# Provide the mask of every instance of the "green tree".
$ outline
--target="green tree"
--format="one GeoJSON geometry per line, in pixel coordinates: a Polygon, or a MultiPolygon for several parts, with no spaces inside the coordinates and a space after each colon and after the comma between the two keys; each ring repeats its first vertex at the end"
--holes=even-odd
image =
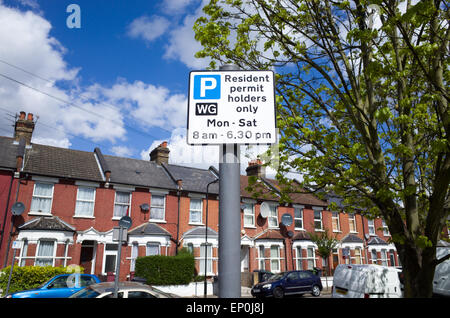
{"type": "MultiPolygon", "coordinates": [[[[317,254],[324,259],[326,259],[328,265],[327,272],[331,274],[331,263],[329,259],[332,254],[334,248],[335,249],[338,247],[339,243],[335,236],[330,236],[327,229],[325,229],[324,232],[309,232],[308,235],[311,241],[315,243],[317,247],[317,254]]],[[[327,287],[328,289],[328,281],[326,281],[327,287]]]]}
{"type": "Polygon", "coordinates": [[[286,184],[288,191],[296,190],[287,180],[286,173],[290,171],[301,172],[303,176],[300,189],[332,191],[344,199],[349,211],[363,209],[365,214],[371,217],[380,216],[384,218],[400,256],[405,276],[405,297],[431,297],[435,266],[444,259],[436,260],[436,244],[449,214],[450,155],[449,72],[450,11],[448,1],[355,0],[349,1],[289,0],[212,0],[203,9],[205,15],[197,20],[194,26],[196,37],[203,47],[196,57],[211,59],[210,68],[214,69],[218,63],[233,63],[244,69],[272,69],[276,70],[277,119],[280,130],[279,168],[277,178],[286,184]]]}

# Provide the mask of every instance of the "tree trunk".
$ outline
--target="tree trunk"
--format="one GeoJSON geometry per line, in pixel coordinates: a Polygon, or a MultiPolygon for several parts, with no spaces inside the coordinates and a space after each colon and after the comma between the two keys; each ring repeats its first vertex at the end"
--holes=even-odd
{"type": "Polygon", "coordinates": [[[405,243],[402,247],[404,248],[400,251],[404,276],[404,298],[428,298],[432,297],[433,291],[433,280],[436,266],[434,263],[436,249],[432,247],[424,249],[422,252],[418,251],[416,245],[409,243],[405,243]]]}

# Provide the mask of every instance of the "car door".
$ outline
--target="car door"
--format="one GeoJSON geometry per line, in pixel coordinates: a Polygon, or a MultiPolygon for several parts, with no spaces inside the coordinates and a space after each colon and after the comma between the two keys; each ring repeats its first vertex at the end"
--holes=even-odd
{"type": "Polygon", "coordinates": [[[299,272],[299,290],[302,292],[307,292],[311,291],[314,280],[313,276],[310,272],[306,271],[303,271],[299,272]]]}
{"type": "Polygon", "coordinates": [[[285,294],[293,294],[298,293],[301,291],[301,287],[300,283],[299,274],[298,272],[291,272],[286,275],[286,276],[284,284],[284,290],[285,294]]]}
{"type": "Polygon", "coordinates": [[[77,275],[66,275],[62,276],[57,276],[47,284],[44,287],[37,296],[39,298],[64,298],[68,297],[78,290],[76,287],[77,285],[77,275]]]}

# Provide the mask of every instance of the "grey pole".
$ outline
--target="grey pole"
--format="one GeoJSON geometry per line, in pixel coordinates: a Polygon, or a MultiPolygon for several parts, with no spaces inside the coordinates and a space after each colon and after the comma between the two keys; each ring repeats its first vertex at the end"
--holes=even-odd
{"type": "MultiPolygon", "coordinates": [[[[237,144],[224,144],[220,146],[219,169],[219,262],[218,266],[219,280],[219,298],[241,298],[240,242],[241,221],[240,210],[240,146],[237,144]]],[[[235,65],[225,65],[220,67],[220,71],[239,70],[239,67],[235,65]]]]}

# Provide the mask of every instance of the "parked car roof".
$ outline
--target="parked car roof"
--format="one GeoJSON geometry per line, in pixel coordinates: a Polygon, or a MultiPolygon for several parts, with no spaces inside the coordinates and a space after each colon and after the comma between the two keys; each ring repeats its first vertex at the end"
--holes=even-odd
{"type": "MultiPolygon", "coordinates": [[[[164,292],[156,288],[149,285],[138,282],[128,281],[118,283],[118,288],[120,291],[140,289],[144,289],[162,294],[166,296],[171,298],[176,297],[176,295],[169,293],[164,292]]],[[[103,283],[93,284],[88,287],[89,288],[100,294],[108,292],[114,292],[114,282],[101,282],[103,283]]]]}

